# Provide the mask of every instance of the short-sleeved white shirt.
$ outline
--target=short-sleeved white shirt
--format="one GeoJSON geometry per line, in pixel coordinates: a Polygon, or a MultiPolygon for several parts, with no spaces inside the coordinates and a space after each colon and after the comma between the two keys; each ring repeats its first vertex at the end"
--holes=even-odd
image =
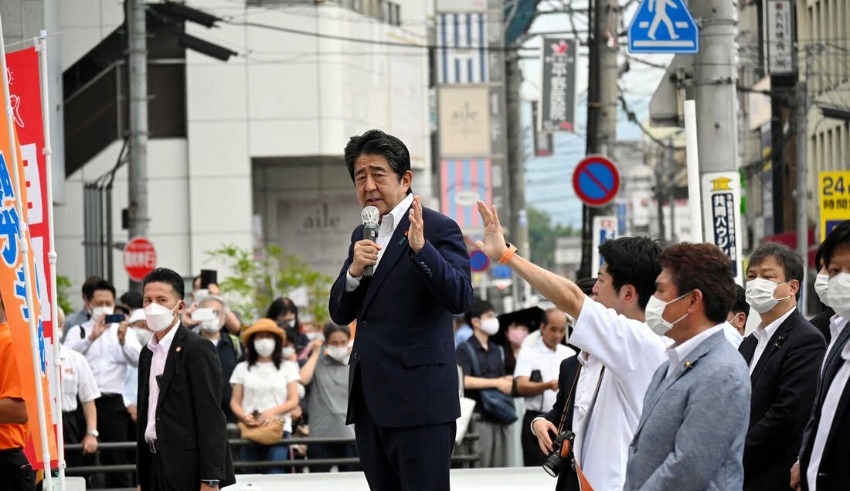
{"type": "MultiPolygon", "coordinates": [[[[296,363],[283,362],[279,369],[275,367],[273,362],[258,362],[249,369],[247,361],[241,361],[235,368],[230,380],[230,384],[239,384],[243,386],[243,393],[242,406],[245,413],[250,414],[255,411],[260,412],[272,407],[285,403],[288,395],[287,386],[289,382],[300,380],[300,375],[296,363]]],[[[289,417],[279,416],[280,419],[286,422],[289,417]]],[[[291,421],[288,430],[285,425],[284,431],[291,431],[291,421]]]]}
{"type": "MultiPolygon", "coordinates": [[[[562,344],[558,344],[555,350],[550,349],[539,337],[533,344],[522,347],[519,352],[513,377],[530,377],[532,370],[540,370],[543,383],[559,378],[560,365],[563,360],[575,354],[574,350],[562,344]]],[[[548,389],[541,394],[535,396],[525,397],[525,408],[528,410],[545,412],[551,409],[555,402],[557,395],[557,390],[548,389]]]]}
{"type": "Polygon", "coordinates": [[[77,398],[84,403],[89,402],[100,397],[101,395],[90,366],[83,355],[73,350],[60,346],[60,351],[62,379],[62,412],[76,411],[78,402],[77,398]]]}

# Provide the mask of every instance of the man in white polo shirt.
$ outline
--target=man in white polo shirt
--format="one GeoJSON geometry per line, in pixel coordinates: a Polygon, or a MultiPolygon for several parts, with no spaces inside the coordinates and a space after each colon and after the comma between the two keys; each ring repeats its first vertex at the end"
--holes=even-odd
{"type": "Polygon", "coordinates": [[[561,343],[565,337],[567,322],[566,314],[556,308],[549,308],[544,315],[544,321],[539,330],[540,336],[532,343],[522,348],[519,353],[514,374],[518,393],[525,397],[525,413],[521,427],[521,440],[524,466],[540,466],[546,457],[539,448],[536,436],[531,432],[531,422],[553,406],[557,396],[559,369],[562,360],[574,355],[575,351],[561,343]]]}

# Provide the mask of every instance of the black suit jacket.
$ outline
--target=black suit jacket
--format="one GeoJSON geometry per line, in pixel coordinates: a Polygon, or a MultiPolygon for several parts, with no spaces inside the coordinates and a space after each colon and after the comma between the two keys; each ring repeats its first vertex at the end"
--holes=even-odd
{"type": "Polygon", "coordinates": [[[357,329],[350,361],[348,423],[356,422],[356,397],[362,396],[370,415],[377,424],[388,427],[407,427],[454,422],[460,414],[453,328],[453,314],[463,313],[472,302],[469,257],[460,229],[453,220],[433,210],[422,208],[426,245],[414,255],[406,236],[410,224],[407,212],[397,226],[371,278],[364,278],[356,291],[346,292],[346,275],[352,261],[354,243],[362,239],[363,226],[356,228],[352,235],[348,256],[331,290],[329,311],[334,323],[345,325],[356,319],[357,329]]]}
{"type": "Polygon", "coordinates": [[[828,345],[831,339],[830,325],[832,316],[835,315],[835,311],[830,307],[826,307],[823,311],[811,318],[809,322],[818,329],[824,337],[828,345]]]}
{"type": "MultiPolygon", "coordinates": [[[[577,385],[577,377],[580,369],[580,365],[577,354],[562,360],[560,367],[557,396],[553,407],[543,416],[558,428],[563,417],[563,430],[572,429],[574,407],[575,389],[573,385],[577,385]],[[568,402],[570,397],[569,406],[565,408],[568,402]]],[[[567,470],[559,475],[555,491],[580,491],[575,471],[567,470]]]]}
{"type": "MultiPolygon", "coordinates": [[[[750,491],[784,489],[788,487],[790,469],[795,461],[801,440],[814,400],[820,367],[826,347],[823,337],[796,309],[777,329],[769,341],[751,375],[752,388],[750,422],[745,442],[744,457],[744,489],[750,491]]],[[[757,343],[755,336],[751,334],[742,341],[739,350],[749,366],[753,358],[757,343]]]]}
{"type": "MultiPolygon", "coordinates": [[[[159,383],[160,390],[156,412],[156,424],[157,442],[168,481],[177,491],[198,491],[201,480],[219,480],[221,487],[235,483],[229,444],[226,437],[226,420],[219,403],[221,395],[221,367],[215,347],[207,340],[178,324],[159,383]]],[[[145,345],[140,355],[138,391],[137,471],[142,491],[150,491],[151,456],[144,435],[148,418],[149,385],[152,351],[145,345]]]]}
{"type": "MultiPolygon", "coordinates": [[[[844,491],[850,488],[850,466],[847,458],[850,453],[850,382],[844,387],[833,417],[833,421],[828,433],[818,470],[817,487],[818,491],[844,491]]],[[[804,436],[800,457],[802,485],[803,491],[808,491],[807,473],[817,432],[820,425],[824,400],[840,367],[845,363],[841,356],[841,352],[850,338],[850,332],[846,325],[827,355],[818,385],[820,391],[815,400],[815,405],[804,436]]]]}

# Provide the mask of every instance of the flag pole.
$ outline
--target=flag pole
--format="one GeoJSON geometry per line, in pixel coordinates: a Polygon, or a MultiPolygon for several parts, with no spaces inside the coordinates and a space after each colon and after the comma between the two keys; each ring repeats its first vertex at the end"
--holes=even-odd
{"type": "Polygon", "coordinates": [[[41,97],[42,119],[44,138],[44,146],[43,150],[45,165],[46,195],[49,245],[48,259],[50,266],[50,274],[49,281],[51,318],[53,329],[53,349],[56,389],[56,399],[57,443],[59,478],[59,490],[65,491],[66,487],[65,475],[64,426],[62,415],[62,394],[61,363],[58,318],[57,263],[58,257],[55,246],[55,235],[53,199],[53,179],[49,97],[48,82],[47,45],[47,30],[43,29],[39,31],[37,47],[39,59],[39,81],[41,97]]]}
{"type": "Polygon", "coordinates": [[[25,293],[28,316],[35,383],[37,408],[40,442],[42,446],[42,458],[45,470],[44,475],[43,489],[53,491],[52,482],[50,452],[47,435],[46,412],[42,382],[42,372],[38,330],[36,320],[35,304],[33,294],[33,282],[30,257],[29,236],[27,221],[23,219],[24,215],[20,182],[20,172],[18,158],[18,145],[14,127],[13,112],[11,104],[9,83],[7,70],[5,40],[3,35],[2,20],[0,18],[0,47],[2,51],[0,58],[0,69],[4,93],[4,102],[11,153],[10,157],[14,174],[13,185],[15,192],[15,204],[19,218],[20,232],[20,251],[23,264],[25,293]]]}

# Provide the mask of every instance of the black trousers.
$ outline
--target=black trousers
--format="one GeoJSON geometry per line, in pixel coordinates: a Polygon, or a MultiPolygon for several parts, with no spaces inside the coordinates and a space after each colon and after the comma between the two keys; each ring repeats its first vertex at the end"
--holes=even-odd
{"type": "MultiPolygon", "coordinates": [[[[124,405],[122,394],[104,394],[96,400],[97,419],[100,442],[125,442],[135,440],[135,435],[128,435],[128,429],[131,419],[124,405]]],[[[131,458],[131,452],[114,450],[99,451],[101,465],[124,465],[132,463],[136,460],[131,458]]],[[[132,476],[129,472],[111,472],[106,474],[105,479],[106,486],[110,488],[126,488],[134,486],[132,476]]]]}
{"type": "MultiPolygon", "coordinates": [[[[179,491],[169,485],[161,457],[161,453],[151,453],[151,465],[150,469],[151,475],[150,474],[151,491],[179,491]]],[[[150,451],[146,449],[142,449],[139,451],[150,451]]]]}
{"type": "Polygon", "coordinates": [[[366,405],[357,379],[351,393],[355,406],[355,428],[357,452],[364,472],[371,491],[445,491],[450,489],[450,480],[449,471],[456,430],[456,422],[399,428],[384,427],[374,421],[366,405]]]}
{"type": "Polygon", "coordinates": [[[0,450],[0,488],[9,491],[34,491],[35,487],[35,475],[29,462],[21,448],[8,449],[0,450]]]}
{"type": "MultiPolygon", "coordinates": [[[[353,443],[312,443],[307,446],[308,459],[352,458],[357,457],[356,445],[353,443]]],[[[311,473],[318,473],[329,472],[332,466],[328,465],[311,465],[309,468],[311,473]]],[[[339,472],[351,472],[360,470],[360,466],[356,464],[338,465],[339,472]]]]}
{"type": "Polygon", "coordinates": [[[545,413],[538,411],[526,410],[521,423],[521,444],[523,456],[523,464],[527,467],[532,467],[541,466],[547,457],[540,449],[537,438],[531,431],[531,422],[537,417],[545,413]]]}

